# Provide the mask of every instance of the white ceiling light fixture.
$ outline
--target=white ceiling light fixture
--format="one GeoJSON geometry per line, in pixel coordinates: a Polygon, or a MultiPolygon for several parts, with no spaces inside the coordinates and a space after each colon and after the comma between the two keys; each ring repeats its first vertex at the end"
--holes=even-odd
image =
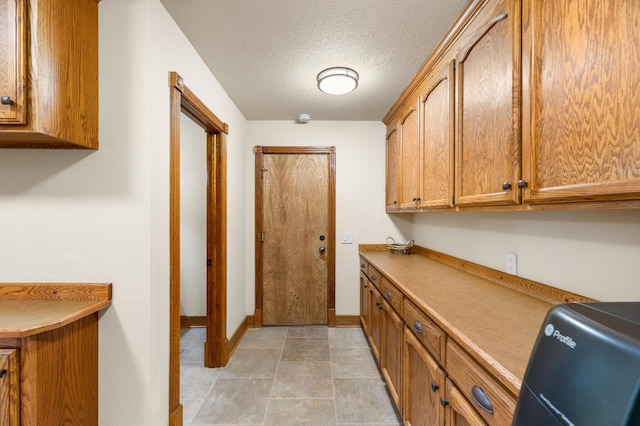
{"type": "Polygon", "coordinates": [[[333,95],[339,95],[351,92],[358,86],[359,75],[355,70],[345,67],[334,67],[323,70],[317,75],[318,87],[322,92],[333,95]]]}

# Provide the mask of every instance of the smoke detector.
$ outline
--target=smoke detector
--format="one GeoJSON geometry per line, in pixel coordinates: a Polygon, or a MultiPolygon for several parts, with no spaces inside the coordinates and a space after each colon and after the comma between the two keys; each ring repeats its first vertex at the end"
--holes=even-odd
{"type": "Polygon", "coordinates": [[[298,122],[303,123],[307,123],[310,121],[311,117],[310,115],[305,113],[302,113],[298,115],[298,122]]]}

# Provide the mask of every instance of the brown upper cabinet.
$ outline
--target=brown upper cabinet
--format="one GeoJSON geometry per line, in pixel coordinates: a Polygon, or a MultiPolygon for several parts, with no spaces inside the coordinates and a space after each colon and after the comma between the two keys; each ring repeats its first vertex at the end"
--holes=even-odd
{"type": "Polygon", "coordinates": [[[0,148],[81,148],[98,149],[98,0],[0,0],[0,56],[2,60],[0,66],[0,148]]]}
{"type": "Polygon", "coordinates": [[[475,209],[595,208],[636,207],[640,205],[640,76],[636,62],[640,45],[640,34],[634,24],[640,20],[640,9],[635,0],[586,0],[579,5],[567,0],[471,0],[468,5],[384,119],[385,124],[398,126],[401,160],[394,176],[400,176],[401,207],[386,211],[422,211],[436,208],[475,209]],[[417,140],[401,136],[410,126],[417,126],[417,140]],[[407,155],[419,155],[420,161],[409,162],[407,155]],[[419,123],[412,119],[417,103],[419,123]]]}
{"type": "Polygon", "coordinates": [[[397,123],[394,122],[387,127],[386,152],[386,207],[387,211],[396,211],[399,207],[399,178],[401,157],[400,144],[398,133],[397,123]]]}
{"type": "Polygon", "coordinates": [[[520,171],[520,0],[490,0],[461,35],[456,47],[456,149],[456,185],[455,204],[460,206],[473,205],[514,204],[520,202],[520,191],[516,190],[520,171]]]}
{"type": "Polygon", "coordinates": [[[432,208],[453,207],[454,175],[454,72],[455,61],[450,61],[436,68],[434,73],[428,77],[424,85],[425,89],[420,97],[420,105],[422,145],[422,183],[419,207],[432,208]]]}
{"type": "Polygon", "coordinates": [[[400,202],[400,208],[413,208],[417,206],[420,201],[420,151],[419,128],[419,118],[417,102],[411,102],[404,110],[400,116],[399,127],[401,167],[400,190],[401,197],[400,202]]]}
{"type": "Polygon", "coordinates": [[[528,0],[523,5],[523,178],[527,185],[523,192],[523,201],[535,203],[602,200],[640,199],[640,71],[637,66],[640,55],[640,8],[637,0],[591,0],[579,3],[553,0],[528,0]]]}

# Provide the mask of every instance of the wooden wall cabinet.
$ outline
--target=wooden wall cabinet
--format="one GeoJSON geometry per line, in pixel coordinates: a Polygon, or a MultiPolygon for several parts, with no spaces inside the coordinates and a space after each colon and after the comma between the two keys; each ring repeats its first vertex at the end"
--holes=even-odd
{"type": "Polygon", "coordinates": [[[436,68],[435,72],[424,83],[425,88],[420,97],[420,137],[422,149],[421,154],[421,186],[419,208],[446,208],[454,206],[454,88],[454,61],[449,61],[436,68]]]}
{"type": "Polygon", "coordinates": [[[384,119],[385,124],[394,121],[408,130],[416,124],[412,114],[418,97],[419,130],[417,144],[411,131],[400,137],[402,149],[401,206],[391,212],[422,211],[445,207],[482,210],[517,210],[639,207],[640,203],[640,112],[640,73],[637,69],[636,53],[640,47],[640,33],[635,29],[640,13],[635,0],[588,0],[578,5],[570,2],[549,0],[472,0],[436,48],[384,119]],[[444,92],[451,82],[454,129],[449,130],[444,92]],[[448,158],[444,143],[448,136],[455,139],[455,158],[448,158]],[[455,61],[455,69],[447,74],[442,64],[455,61]],[[448,193],[452,178],[455,199],[448,193]],[[418,165],[409,159],[421,155],[418,165]],[[453,179],[446,166],[454,167],[453,179]]]}
{"type": "Polygon", "coordinates": [[[530,203],[550,203],[574,201],[630,200],[640,198],[640,74],[637,61],[640,39],[637,23],[640,19],[640,9],[636,0],[588,0],[578,5],[572,2],[548,0],[523,0],[523,178],[527,185],[523,191],[523,201],[530,203]]]}
{"type": "Polygon", "coordinates": [[[400,206],[400,201],[401,163],[402,162],[401,153],[401,147],[398,133],[398,124],[395,122],[387,126],[386,149],[386,201],[385,203],[387,212],[394,212],[398,210],[400,206]]]}
{"type": "Polygon", "coordinates": [[[399,132],[401,155],[401,187],[400,209],[416,208],[420,201],[420,173],[421,169],[420,162],[419,117],[417,100],[409,103],[400,116],[399,125],[399,132]]]}
{"type": "Polygon", "coordinates": [[[461,35],[456,46],[459,50],[456,57],[456,206],[475,205],[516,204],[520,202],[520,192],[517,188],[520,171],[520,0],[490,0],[461,35]]]}
{"type": "Polygon", "coordinates": [[[0,148],[98,148],[98,2],[94,0],[0,0],[0,25],[4,34],[0,37],[0,92],[2,99],[0,106],[0,148]]]}

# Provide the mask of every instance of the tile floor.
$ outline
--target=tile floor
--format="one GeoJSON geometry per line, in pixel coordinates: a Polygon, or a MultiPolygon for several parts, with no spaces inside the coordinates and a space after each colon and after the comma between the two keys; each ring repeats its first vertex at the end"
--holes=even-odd
{"type": "Polygon", "coordinates": [[[184,425],[197,425],[332,426],[357,425],[361,426],[402,425],[361,328],[331,328],[319,327],[268,327],[248,330],[226,367],[215,369],[203,368],[203,343],[205,339],[205,328],[182,329],[181,346],[181,399],[184,409],[184,425]]]}

